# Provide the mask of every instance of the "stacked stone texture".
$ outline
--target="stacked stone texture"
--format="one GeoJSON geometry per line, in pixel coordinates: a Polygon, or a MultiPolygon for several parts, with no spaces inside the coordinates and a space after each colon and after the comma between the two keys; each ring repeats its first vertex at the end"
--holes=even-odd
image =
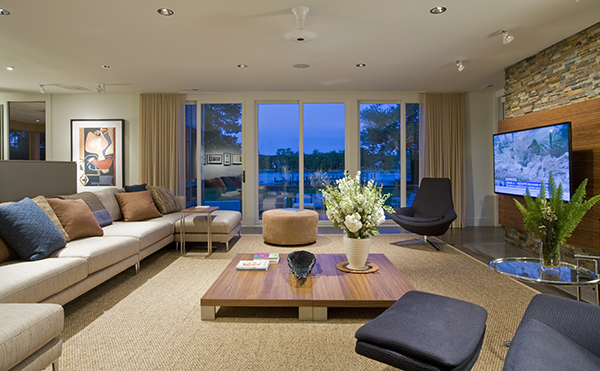
{"type": "Polygon", "coordinates": [[[570,37],[536,54],[505,69],[505,118],[517,117],[532,112],[539,111],[575,103],[600,96],[600,22],[593,26],[570,37]]]}

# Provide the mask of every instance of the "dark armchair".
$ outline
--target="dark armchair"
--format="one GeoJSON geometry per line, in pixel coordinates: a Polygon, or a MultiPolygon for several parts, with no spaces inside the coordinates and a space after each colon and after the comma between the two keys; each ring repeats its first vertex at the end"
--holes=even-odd
{"type": "Polygon", "coordinates": [[[395,209],[395,213],[385,212],[392,220],[408,231],[414,233],[424,236],[424,240],[428,242],[434,247],[439,250],[437,246],[427,239],[427,236],[438,236],[443,234],[447,231],[451,224],[457,217],[453,204],[450,179],[446,178],[423,178],[417,194],[411,206],[395,209]]]}

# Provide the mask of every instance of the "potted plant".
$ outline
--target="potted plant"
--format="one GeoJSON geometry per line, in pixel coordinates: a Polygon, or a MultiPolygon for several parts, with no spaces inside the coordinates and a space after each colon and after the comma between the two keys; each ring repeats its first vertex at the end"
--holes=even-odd
{"type": "Polygon", "coordinates": [[[378,227],[385,219],[384,209],[393,213],[392,208],[384,204],[390,194],[381,194],[382,186],[377,187],[371,179],[365,184],[361,182],[359,170],[353,179],[346,169],[343,179],[336,180],[335,185],[325,183],[325,188],[322,192],[327,209],[326,214],[336,228],[341,228],[344,232],[344,246],[348,260],[347,268],[351,270],[364,270],[368,268],[365,264],[369,253],[371,242],[371,237],[379,234],[378,227]]]}
{"type": "Polygon", "coordinates": [[[516,205],[523,215],[524,225],[527,231],[536,236],[540,241],[540,255],[542,268],[557,268],[560,264],[560,247],[572,233],[588,210],[600,200],[600,194],[584,201],[586,191],[587,179],[582,182],[576,190],[569,202],[562,201],[563,188],[562,184],[556,185],[551,171],[548,183],[548,199],[546,195],[546,189],[543,181],[539,196],[535,200],[531,197],[528,188],[525,197],[525,205],[514,199],[516,205]]]}

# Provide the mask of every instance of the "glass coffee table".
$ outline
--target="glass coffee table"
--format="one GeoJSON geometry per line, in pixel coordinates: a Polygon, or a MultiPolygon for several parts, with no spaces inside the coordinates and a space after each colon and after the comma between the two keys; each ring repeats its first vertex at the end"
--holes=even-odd
{"type": "Polygon", "coordinates": [[[598,285],[600,278],[597,273],[586,268],[565,262],[561,262],[560,266],[554,272],[542,271],[539,258],[521,257],[510,257],[506,258],[500,258],[492,260],[489,264],[490,267],[499,273],[515,278],[522,281],[548,285],[563,286],[578,286],[577,299],[580,300],[580,295],[579,288],[583,286],[589,286],[598,285]]]}

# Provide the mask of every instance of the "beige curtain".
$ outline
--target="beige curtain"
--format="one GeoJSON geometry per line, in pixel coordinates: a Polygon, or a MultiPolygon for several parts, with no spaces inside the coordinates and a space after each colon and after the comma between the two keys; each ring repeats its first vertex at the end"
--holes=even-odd
{"type": "Polygon", "coordinates": [[[466,226],[465,174],[465,132],[464,93],[420,93],[420,102],[421,124],[424,132],[425,160],[424,177],[446,177],[451,180],[454,206],[458,217],[452,225],[453,228],[461,228],[466,226]]]}
{"type": "Polygon", "coordinates": [[[140,182],[156,186],[166,186],[176,195],[185,195],[185,175],[184,171],[185,161],[184,155],[185,133],[185,96],[180,94],[140,94],[140,182]]]}

